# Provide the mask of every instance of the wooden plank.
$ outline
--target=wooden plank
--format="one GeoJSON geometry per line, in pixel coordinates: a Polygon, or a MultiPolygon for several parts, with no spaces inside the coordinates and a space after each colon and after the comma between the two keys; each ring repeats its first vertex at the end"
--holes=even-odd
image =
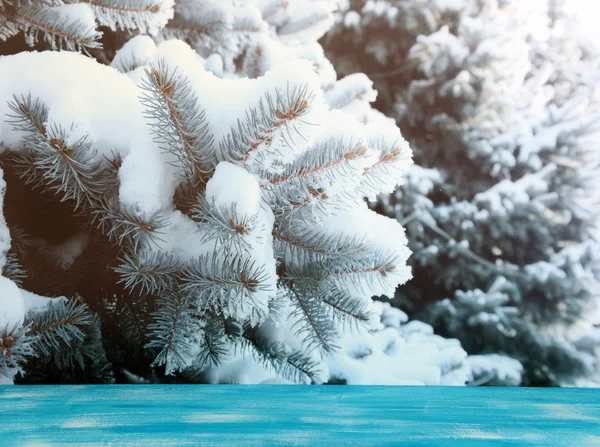
{"type": "Polygon", "coordinates": [[[95,446],[201,446],[225,445],[238,447],[263,445],[359,446],[472,446],[600,446],[600,390],[565,389],[404,387],[300,386],[195,386],[122,385],[118,386],[29,386],[0,387],[0,446],[36,447],[62,445],[95,446]]]}

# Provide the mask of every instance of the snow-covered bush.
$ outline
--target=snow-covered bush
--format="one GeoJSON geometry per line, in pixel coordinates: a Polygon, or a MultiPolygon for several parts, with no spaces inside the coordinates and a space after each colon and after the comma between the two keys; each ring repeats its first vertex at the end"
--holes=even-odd
{"type": "MultiPolygon", "coordinates": [[[[411,277],[406,262],[409,254],[401,227],[395,221],[371,212],[362,199],[392,189],[411,162],[411,151],[393,123],[381,120],[364,126],[342,111],[329,110],[318,76],[311,63],[302,60],[283,63],[256,80],[237,77],[221,79],[206,69],[212,65],[181,41],[169,41],[154,48],[141,36],[116,55],[115,65],[126,74],[79,54],[62,52],[24,53],[0,59],[0,114],[9,118],[0,124],[0,136],[8,182],[4,211],[11,235],[3,234],[8,261],[3,273],[33,290],[49,296],[64,290],[81,297],[87,304],[59,300],[60,309],[31,308],[61,328],[50,342],[47,333],[30,324],[22,304],[6,314],[12,344],[19,343],[19,354],[3,343],[6,378],[36,362],[25,361],[39,334],[46,355],[52,355],[60,370],[68,364],[58,360],[72,339],[81,344],[94,334],[87,306],[102,316],[104,330],[120,334],[133,354],[120,357],[118,366],[146,376],[149,364],[166,367],[166,373],[209,374],[211,369],[250,355],[282,378],[303,382],[320,382],[328,378],[324,360],[338,352],[342,335],[356,327],[377,328],[380,317],[369,297],[393,294],[396,286],[411,277]],[[22,194],[32,194],[28,184],[41,194],[54,220],[31,219],[43,210],[28,210],[22,194]],[[62,278],[48,285],[44,279],[62,272],[62,278]],[[150,357],[146,364],[133,363],[143,357],[142,346],[150,357]],[[123,64],[126,55],[137,57],[134,65],[123,64]]],[[[11,296],[19,297],[15,283],[4,278],[11,296]]],[[[119,344],[116,335],[109,344],[119,344]]]]}

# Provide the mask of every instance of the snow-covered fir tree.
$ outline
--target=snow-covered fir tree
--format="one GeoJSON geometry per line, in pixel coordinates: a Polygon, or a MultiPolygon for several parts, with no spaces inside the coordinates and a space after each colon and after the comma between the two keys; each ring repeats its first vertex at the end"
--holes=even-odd
{"type": "MultiPolygon", "coordinates": [[[[327,53],[344,68],[373,73],[379,88],[389,93],[387,100],[379,104],[386,112],[393,113],[415,153],[416,165],[394,195],[381,197],[379,210],[396,217],[408,230],[415,279],[398,290],[396,304],[431,323],[443,335],[459,338],[469,354],[500,354],[515,358],[524,365],[524,383],[531,385],[590,385],[598,382],[598,294],[600,277],[596,220],[600,205],[598,201],[598,52],[575,33],[572,17],[564,12],[564,2],[527,2],[488,0],[424,2],[399,1],[352,2],[337,21],[336,29],[325,40],[327,53]],[[339,42],[360,41],[361,54],[350,52],[339,42]]],[[[517,371],[510,360],[490,362],[473,359],[474,383],[511,383],[517,371]]]]}
{"type": "Polygon", "coordinates": [[[472,374],[459,342],[434,335],[430,325],[408,321],[404,313],[371,300],[371,296],[392,296],[397,285],[410,279],[407,242],[401,225],[368,209],[364,199],[393,189],[411,163],[411,150],[392,120],[385,120],[368,106],[375,94],[367,77],[359,74],[336,81],[336,74],[317,41],[332,23],[333,3],[311,1],[108,0],[104,1],[3,2],[0,53],[10,54],[18,41],[37,49],[67,49],[75,52],[22,53],[0,58],[0,143],[3,163],[1,249],[0,374],[3,382],[148,382],[173,381],[253,383],[278,380],[306,383],[373,383],[464,384],[472,374]]]}

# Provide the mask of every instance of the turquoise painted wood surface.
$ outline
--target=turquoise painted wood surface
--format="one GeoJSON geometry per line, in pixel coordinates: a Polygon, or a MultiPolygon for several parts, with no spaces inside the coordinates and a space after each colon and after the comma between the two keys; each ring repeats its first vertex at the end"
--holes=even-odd
{"type": "Polygon", "coordinates": [[[9,447],[70,445],[87,446],[231,446],[286,445],[326,446],[561,446],[600,446],[600,390],[566,389],[403,387],[297,386],[156,386],[70,386],[0,387],[0,445],[9,447]]]}

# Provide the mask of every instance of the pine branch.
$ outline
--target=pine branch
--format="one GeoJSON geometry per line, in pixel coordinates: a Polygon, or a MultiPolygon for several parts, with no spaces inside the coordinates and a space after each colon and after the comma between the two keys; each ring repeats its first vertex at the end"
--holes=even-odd
{"type": "Polygon", "coordinates": [[[330,355],[340,348],[336,345],[339,335],[321,299],[315,291],[315,287],[302,287],[300,290],[292,281],[286,281],[285,283],[288,289],[288,296],[294,308],[292,315],[296,320],[292,327],[295,331],[295,335],[304,339],[309,352],[317,348],[326,354],[330,355]]]}
{"type": "Polygon", "coordinates": [[[37,98],[29,96],[19,98],[15,96],[8,104],[13,113],[8,121],[12,126],[13,130],[26,133],[22,140],[25,148],[15,156],[15,165],[27,182],[51,191],[63,201],[71,200],[75,202],[75,208],[92,206],[104,190],[104,185],[99,175],[102,169],[87,135],[79,136],[74,142],[70,137],[71,132],[56,124],[51,124],[47,128],[48,108],[37,98]]]}
{"type": "Polygon", "coordinates": [[[317,362],[297,351],[292,351],[282,343],[278,342],[271,342],[258,335],[256,329],[249,326],[246,326],[241,336],[237,341],[241,344],[242,349],[249,349],[257,362],[262,363],[273,368],[277,374],[283,378],[296,383],[318,383],[320,374],[318,362],[317,362]]]}
{"type": "Polygon", "coordinates": [[[223,139],[219,145],[222,158],[225,159],[241,161],[246,163],[253,154],[261,148],[269,146],[276,131],[281,130],[283,141],[278,145],[279,151],[286,150],[293,150],[294,145],[292,132],[304,139],[295,125],[295,121],[307,124],[303,119],[311,110],[311,104],[315,96],[309,89],[308,85],[296,86],[284,93],[277,89],[274,98],[267,92],[259,102],[258,106],[247,111],[245,120],[238,120],[237,129],[233,129],[228,136],[223,139]]]}
{"type": "MultiPolygon", "coordinates": [[[[18,23],[14,21],[8,16],[2,13],[1,5],[0,7],[0,41],[6,41],[20,32],[20,28],[18,23]]],[[[0,5],[3,3],[0,0],[0,5]]]]}
{"type": "Polygon", "coordinates": [[[2,276],[10,279],[18,285],[22,286],[24,280],[26,279],[27,275],[17,256],[13,251],[9,251],[6,256],[6,263],[2,271],[2,276]]]}
{"type": "Polygon", "coordinates": [[[322,299],[324,303],[332,308],[334,317],[338,321],[343,324],[352,327],[356,327],[360,325],[370,325],[378,319],[377,314],[373,311],[370,300],[352,298],[335,288],[333,288],[322,294],[322,299]]]}
{"type": "Polygon", "coordinates": [[[219,366],[223,358],[228,353],[227,344],[227,339],[223,329],[223,325],[218,321],[218,317],[209,314],[203,329],[202,338],[202,342],[199,346],[200,351],[194,364],[203,369],[207,367],[219,366]]]}
{"type": "Polygon", "coordinates": [[[18,257],[23,256],[33,243],[31,236],[20,226],[13,222],[8,222],[8,226],[11,237],[11,248],[9,252],[13,252],[18,257]]]}
{"type": "Polygon", "coordinates": [[[251,215],[238,215],[236,204],[228,207],[209,202],[204,196],[198,196],[196,204],[192,211],[192,218],[198,223],[204,234],[202,241],[216,241],[228,247],[233,246],[239,254],[242,249],[246,251],[250,250],[250,246],[248,240],[249,235],[264,232],[265,224],[260,221],[258,213],[251,215]]]}
{"type": "Polygon", "coordinates": [[[96,30],[94,27],[74,19],[61,11],[61,6],[55,7],[27,7],[17,10],[15,17],[25,33],[27,43],[31,46],[35,46],[38,41],[38,34],[43,32],[44,40],[55,50],[82,51],[86,53],[89,48],[101,48],[101,44],[97,41],[101,38],[102,33],[96,30]]]}
{"type": "Polygon", "coordinates": [[[320,142],[292,162],[283,167],[280,174],[273,176],[265,172],[259,172],[259,176],[268,180],[260,186],[268,192],[272,208],[276,211],[283,211],[296,204],[301,204],[307,201],[312,202],[316,200],[328,200],[330,187],[340,183],[342,179],[355,178],[361,173],[357,165],[366,154],[368,149],[358,141],[347,141],[343,138],[332,138],[320,142]]]}
{"type": "Polygon", "coordinates": [[[244,311],[246,306],[250,306],[254,309],[259,309],[255,300],[255,294],[271,292],[271,286],[267,283],[268,275],[265,267],[257,265],[253,260],[245,260],[240,256],[231,256],[215,251],[212,256],[208,255],[197,257],[179,276],[181,293],[194,297],[200,310],[206,309],[214,305],[222,297],[226,302],[223,315],[233,317],[244,311]]]}
{"type": "Polygon", "coordinates": [[[180,263],[170,254],[158,252],[154,252],[149,254],[125,254],[121,259],[122,264],[115,268],[114,271],[120,274],[121,278],[118,282],[124,284],[127,289],[140,295],[150,294],[157,295],[176,286],[176,277],[181,268],[180,263]]]}
{"type": "MultiPolygon", "coordinates": [[[[370,153],[363,138],[316,138],[297,147],[314,107],[315,95],[309,84],[279,89],[269,88],[226,137],[217,146],[192,84],[181,71],[170,69],[164,60],[147,71],[143,100],[149,128],[165,155],[179,170],[180,183],[176,200],[197,223],[196,251],[203,255],[187,261],[165,249],[168,241],[159,244],[161,232],[169,232],[169,240],[177,236],[166,209],[144,214],[145,209],[119,203],[118,177],[121,160],[118,153],[106,160],[84,159],[76,154],[89,154],[93,146],[88,137],[77,139],[74,128],[63,128],[48,121],[49,111],[37,98],[15,98],[11,106],[14,131],[26,133],[20,169],[28,180],[78,203],[88,200],[92,221],[118,248],[121,264],[113,270],[121,276],[118,282],[133,295],[157,305],[149,324],[144,326],[148,339],[144,347],[155,356],[152,367],[164,366],[167,375],[189,368],[210,368],[228,359],[232,345],[239,344],[283,376],[299,382],[318,382],[318,360],[310,359],[312,350],[331,355],[338,347],[342,324],[367,324],[374,320],[367,302],[356,298],[358,286],[370,293],[367,286],[382,281],[389,290],[391,277],[404,255],[387,255],[358,231],[348,234],[348,229],[329,225],[320,218],[318,210],[330,211],[364,199],[356,192],[370,153]],[[243,215],[237,206],[224,206],[206,197],[205,185],[218,161],[228,160],[261,179],[264,210],[252,215],[243,215]],[[276,319],[282,308],[292,320],[298,351],[278,342],[262,323],[276,319]],[[273,221],[272,210],[276,216],[272,235],[277,241],[273,248],[268,234],[264,243],[259,237],[273,221]],[[277,280],[274,263],[285,268],[277,280]],[[299,151],[293,162],[290,151],[299,151]]],[[[73,308],[42,317],[31,336],[39,337],[47,346],[45,355],[62,363],[66,345],[76,348],[71,358],[83,366],[86,327],[91,327],[89,315],[71,315],[73,308]]],[[[84,0],[93,5],[125,3],[131,0],[84,0]]],[[[112,338],[117,355],[124,354],[117,336],[112,338]]],[[[230,185],[215,177],[226,196],[230,185]]],[[[123,310],[123,324],[136,313],[123,310]]],[[[101,306],[106,294],[94,302],[101,306]]],[[[333,135],[329,128],[319,135],[333,135]]],[[[115,309],[110,318],[120,316],[115,309]]]]}
{"type": "MultiPolygon", "coordinates": [[[[354,260],[341,261],[344,257],[334,260],[327,258],[320,258],[313,255],[293,259],[299,264],[287,265],[281,276],[283,284],[290,284],[299,291],[300,296],[308,296],[327,305],[332,314],[334,320],[351,326],[372,324],[376,317],[371,308],[370,301],[354,298],[344,291],[348,284],[354,285],[359,281],[352,279],[341,282],[336,275],[341,273],[341,268],[351,271],[359,268],[354,260]]],[[[359,273],[353,272],[360,276],[360,281],[364,280],[363,275],[368,276],[370,269],[362,269],[359,273]]],[[[363,266],[365,261],[358,265],[363,266]]],[[[326,310],[327,315],[331,313],[326,310]]]]}
{"type": "MultiPolygon", "coordinates": [[[[363,191],[376,192],[382,191],[391,183],[392,185],[396,183],[408,166],[411,156],[411,152],[406,141],[400,139],[394,142],[387,142],[383,137],[370,142],[371,148],[380,154],[379,159],[372,165],[364,169],[362,181],[363,191]]],[[[368,196],[368,192],[364,193],[368,196]]]]}
{"type": "Polygon", "coordinates": [[[341,276],[350,276],[354,275],[359,276],[374,274],[378,276],[385,277],[391,272],[393,272],[400,263],[396,256],[392,254],[386,259],[378,259],[374,256],[365,257],[349,263],[345,263],[332,271],[331,272],[332,275],[341,276]]]}
{"type": "MultiPolygon", "coordinates": [[[[366,294],[372,294],[376,290],[389,287],[389,283],[394,281],[390,276],[400,267],[405,266],[405,260],[401,254],[393,252],[387,253],[379,249],[374,249],[351,256],[322,257],[307,253],[302,257],[294,259],[294,263],[287,266],[281,277],[284,281],[292,283],[304,292],[305,288],[311,290],[315,288],[322,292],[331,294],[335,289],[342,293],[347,293],[359,291],[366,294]]],[[[317,293],[313,291],[309,293],[317,293]]]]}
{"type": "Polygon", "coordinates": [[[211,42],[218,42],[225,32],[231,30],[231,17],[228,17],[225,8],[211,7],[207,5],[200,14],[194,14],[194,10],[187,10],[185,14],[181,14],[176,11],[174,18],[168,22],[165,28],[165,37],[170,38],[177,38],[189,42],[193,44],[195,39],[211,42]]]}
{"type": "Polygon", "coordinates": [[[202,330],[196,317],[189,295],[172,291],[162,295],[157,304],[158,310],[152,314],[153,322],[148,325],[148,332],[149,341],[144,347],[148,349],[160,349],[151,366],[165,366],[165,374],[170,375],[191,365],[197,335],[202,330]]]}
{"type": "Polygon", "coordinates": [[[234,63],[228,59],[237,58],[246,48],[256,34],[265,31],[262,19],[253,8],[238,7],[234,8],[224,8],[206,1],[201,9],[187,8],[183,12],[179,12],[177,7],[174,19],[169,21],[163,31],[163,36],[166,40],[175,38],[186,41],[200,54],[205,57],[215,53],[220,54],[227,64],[234,63]]]}
{"type": "Polygon", "coordinates": [[[110,28],[114,31],[118,28],[125,30],[137,30],[143,34],[156,32],[165,25],[168,19],[172,17],[172,9],[171,2],[162,0],[78,0],[91,6],[99,23],[110,28]]]}
{"type": "Polygon", "coordinates": [[[28,359],[37,355],[35,348],[36,337],[28,334],[29,327],[25,325],[10,328],[6,327],[0,329],[0,375],[10,377],[15,373],[24,373],[23,366],[27,363],[28,359]]]}
{"type": "Polygon", "coordinates": [[[100,202],[100,208],[92,212],[92,223],[96,225],[112,242],[122,246],[129,247],[134,254],[141,248],[146,246],[151,243],[157,245],[160,240],[161,231],[168,223],[166,219],[160,210],[149,216],[140,216],[130,208],[119,204],[117,198],[114,197],[110,199],[102,199],[100,202]]]}
{"type": "Polygon", "coordinates": [[[353,256],[369,250],[372,244],[363,237],[354,236],[350,236],[342,234],[324,234],[320,232],[318,228],[312,228],[305,224],[294,220],[279,222],[275,225],[272,232],[275,242],[276,252],[282,256],[289,254],[293,258],[298,258],[303,256],[305,252],[323,256],[353,256]]]}
{"type": "Polygon", "coordinates": [[[365,147],[356,143],[345,145],[343,139],[332,139],[319,144],[314,148],[303,154],[290,164],[283,167],[283,172],[276,177],[269,179],[268,183],[260,185],[263,189],[272,186],[284,185],[287,188],[294,186],[301,181],[323,174],[330,176],[332,180],[337,179],[342,175],[349,173],[345,172],[330,174],[336,168],[351,168],[348,162],[355,159],[364,157],[367,151],[365,147]]]}
{"type": "Polygon", "coordinates": [[[321,142],[303,154],[290,164],[283,166],[282,173],[275,177],[269,175],[265,172],[259,172],[259,176],[269,179],[260,186],[268,193],[269,202],[276,215],[285,215],[312,204],[315,210],[325,211],[324,203],[331,200],[333,194],[337,200],[336,206],[343,206],[345,202],[352,202],[352,182],[347,179],[356,179],[360,176],[362,160],[368,151],[360,142],[347,142],[342,138],[333,138],[321,142]],[[347,188],[339,188],[342,181],[347,183],[347,188]]]}
{"type": "Polygon", "coordinates": [[[145,116],[150,122],[155,141],[159,144],[164,152],[173,154],[177,159],[172,164],[181,169],[185,177],[194,179],[198,182],[195,186],[205,183],[207,177],[212,171],[215,165],[213,146],[213,137],[209,129],[204,110],[200,108],[198,99],[193,90],[189,81],[183,74],[179,74],[176,69],[171,72],[162,60],[156,66],[147,71],[147,77],[142,84],[144,92],[141,100],[145,107],[145,116]]]}
{"type": "MultiPolygon", "coordinates": [[[[76,300],[60,300],[49,302],[46,308],[40,311],[32,311],[25,316],[25,323],[29,328],[26,335],[37,337],[34,346],[35,351],[40,353],[43,360],[54,358],[58,360],[63,355],[60,351],[72,349],[76,345],[82,343],[86,335],[84,331],[92,322],[87,305],[76,300]]],[[[72,366],[63,362],[58,368],[72,366]]]]}
{"type": "MultiPolygon", "coordinates": [[[[88,321],[81,327],[83,335],[75,338],[71,338],[68,344],[61,340],[59,349],[53,348],[50,355],[42,355],[30,361],[27,366],[27,374],[18,382],[23,384],[46,383],[115,383],[111,365],[107,359],[102,342],[102,336],[100,328],[100,322],[97,316],[88,313],[88,321]]],[[[48,309],[37,312],[46,313],[48,309]]]]}
{"type": "Polygon", "coordinates": [[[332,14],[328,11],[328,6],[324,4],[313,3],[311,6],[314,11],[305,12],[303,17],[295,17],[284,24],[277,29],[277,35],[279,39],[284,42],[315,41],[322,37],[330,27],[333,20],[332,14]]]}

